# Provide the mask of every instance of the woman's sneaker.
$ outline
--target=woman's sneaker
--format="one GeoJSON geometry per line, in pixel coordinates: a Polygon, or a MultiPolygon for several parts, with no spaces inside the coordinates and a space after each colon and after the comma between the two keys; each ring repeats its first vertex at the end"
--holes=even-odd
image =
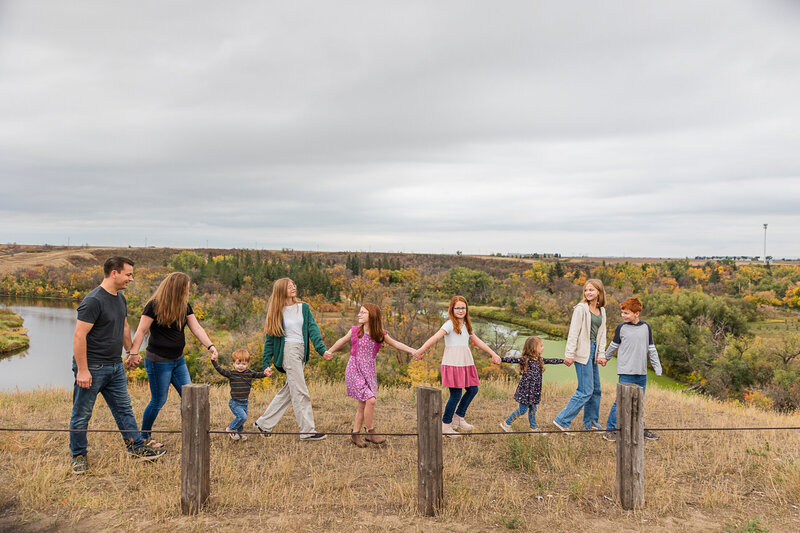
{"type": "Polygon", "coordinates": [[[446,436],[452,438],[457,438],[461,436],[458,432],[454,430],[451,423],[446,423],[442,422],[442,433],[446,436]]]}
{"type": "Polygon", "coordinates": [[[503,420],[500,424],[501,429],[506,432],[512,432],[513,430],[513,428],[504,421],[503,420]]]}
{"type": "Polygon", "coordinates": [[[89,469],[88,460],[86,454],[81,454],[73,457],[71,461],[72,469],[73,474],[82,474],[86,473],[89,469]]]}
{"type": "Polygon", "coordinates": [[[253,425],[260,433],[263,437],[268,438],[270,438],[272,435],[271,431],[269,431],[265,430],[258,425],[257,422],[254,422],[253,425]]]}

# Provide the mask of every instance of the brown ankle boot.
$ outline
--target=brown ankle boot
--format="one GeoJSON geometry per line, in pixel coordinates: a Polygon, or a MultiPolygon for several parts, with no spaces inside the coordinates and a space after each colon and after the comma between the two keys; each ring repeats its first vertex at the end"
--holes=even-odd
{"type": "Polygon", "coordinates": [[[375,434],[375,428],[371,429],[366,429],[367,433],[365,437],[366,440],[375,444],[378,445],[382,444],[386,442],[386,440],[383,436],[375,434]]]}
{"type": "Polygon", "coordinates": [[[360,433],[352,433],[351,436],[351,440],[353,444],[360,448],[364,448],[368,446],[364,439],[360,433]]]}

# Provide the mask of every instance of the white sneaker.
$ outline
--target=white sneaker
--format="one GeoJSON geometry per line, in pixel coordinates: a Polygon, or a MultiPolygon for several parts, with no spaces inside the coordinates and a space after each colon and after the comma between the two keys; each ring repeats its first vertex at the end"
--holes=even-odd
{"type": "Polygon", "coordinates": [[[461,436],[453,429],[452,424],[452,423],[447,424],[447,423],[442,422],[442,431],[443,435],[444,435],[451,438],[457,438],[461,436]]]}
{"type": "Polygon", "coordinates": [[[242,434],[238,434],[240,439],[240,440],[245,441],[248,439],[247,435],[242,434]]]}
{"type": "Polygon", "coordinates": [[[239,433],[233,430],[229,427],[226,427],[225,430],[228,434],[231,439],[235,441],[240,439],[240,437],[239,433]]]}
{"type": "Polygon", "coordinates": [[[462,430],[466,432],[470,432],[474,430],[474,426],[466,422],[466,420],[458,415],[454,415],[452,425],[454,429],[457,428],[462,430]]]}
{"type": "Polygon", "coordinates": [[[553,424],[559,429],[563,432],[566,432],[566,435],[571,436],[573,436],[573,433],[569,433],[570,428],[568,427],[564,427],[560,425],[554,420],[553,419],[553,424]]]}
{"type": "Polygon", "coordinates": [[[508,432],[512,432],[513,430],[513,428],[509,425],[506,424],[504,420],[500,423],[500,427],[501,427],[503,431],[508,432]]]}

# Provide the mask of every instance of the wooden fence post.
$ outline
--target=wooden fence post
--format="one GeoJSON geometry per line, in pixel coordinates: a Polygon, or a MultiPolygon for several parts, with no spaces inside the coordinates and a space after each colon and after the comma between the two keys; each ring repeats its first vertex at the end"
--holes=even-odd
{"type": "Polygon", "coordinates": [[[418,511],[426,516],[434,516],[441,507],[443,502],[443,466],[442,443],[442,399],[440,389],[428,387],[417,387],[418,454],[418,511]]]}
{"type": "Polygon", "coordinates": [[[616,491],[623,509],[628,510],[644,507],[644,458],[643,389],[637,385],[625,383],[617,383],[617,412],[618,416],[616,445],[617,449],[617,466],[616,491]]]}
{"type": "Polygon", "coordinates": [[[208,497],[210,492],[210,447],[209,422],[210,418],[209,395],[209,384],[189,384],[182,387],[181,409],[182,427],[181,476],[181,509],[183,514],[197,514],[208,497]]]}

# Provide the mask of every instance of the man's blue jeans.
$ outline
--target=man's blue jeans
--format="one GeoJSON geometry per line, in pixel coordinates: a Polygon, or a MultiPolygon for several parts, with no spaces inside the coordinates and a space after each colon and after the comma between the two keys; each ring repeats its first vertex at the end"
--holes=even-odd
{"type": "Polygon", "coordinates": [[[241,401],[231,398],[229,401],[229,406],[235,418],[228,426],[232,431],[241,432],[248,416],[248,400],[241,401]]]}
{"type": "MultiPolygon", "coordinates": [[[[70,422],[70,429],[80,430],[87,429],[92,415],[94,405],[98,394],[103,396],[114,418],[129,451],[133,451],[144,445],[144,441],[139,431],[135,420],[127,387],[127,380],[123,362],[111,364],[97,365],[90,364],[88,368],[92,376],[92,382],[90,388],[86,389],[78,386],[76,381],[73,390],[73,407],[70,422]]],[[[87,454],[88,442],[86,431],[79,432],[70,432],[70,448],[72,456],[87,454]]],[[[77,378],[77,366],[73,358],[73,373],[77,378]]]]}
{"type": "Polygon", "coordinates": [[[478,392],[478,386],[471,386],[464,389],[462,397],[462,388],[449,388],[450,392],[450,396],[446,404],[442,419],[443,423],[448,424],[452,423],[454,413],[463,418],[465,417],[467,409],[478,392]]]}
{"type": "Polygon", "coordinates": [[[538,404],[529,405],[520,403],[518,409],[511,413],[505,421],[505,425],[511,425],[515,419],[523,415],[527,412],[528,416],[529,426],[532,431],[537,429],[536,415],[538,407],[538,404]]]}
{"type": "Polygon", "coordinates": [[[142,436],[144,440],[150,440],[150,431],[157,416],[168,398],[169,387],[171,383],[180,396],[183,385],[191,384],[191,379],[183,356],[174,361],[157,362],[145,359],[144,364],[148,377],[151,398],[143,413],[142,426],[142,436]]]}
{"type": "Polygon", "coordinates": [[[578,385],[576,391],[570,399],[566,407],[553,420],[562,427],[569,427],[572,421],[583,408],[583,429],[591,429],[593,424],[598,424],[601,398],[601,386],[598,365],[595,360],[596,342],[591,343],[589,360],[586,364],[574,363],[578,381],[578,385]]]}
{"type": "MultiPolygon", "coordinates": [[[[643,397],[646,390],[647,375],[639,375],[619,374],[619,383],[631,383],[640,386],[643,390],[643,397]]],[[[609,431],[613,431],[616,429],[617,415],[616,401],[615,401],[609,414],[606,430],[609,431]]]]}

